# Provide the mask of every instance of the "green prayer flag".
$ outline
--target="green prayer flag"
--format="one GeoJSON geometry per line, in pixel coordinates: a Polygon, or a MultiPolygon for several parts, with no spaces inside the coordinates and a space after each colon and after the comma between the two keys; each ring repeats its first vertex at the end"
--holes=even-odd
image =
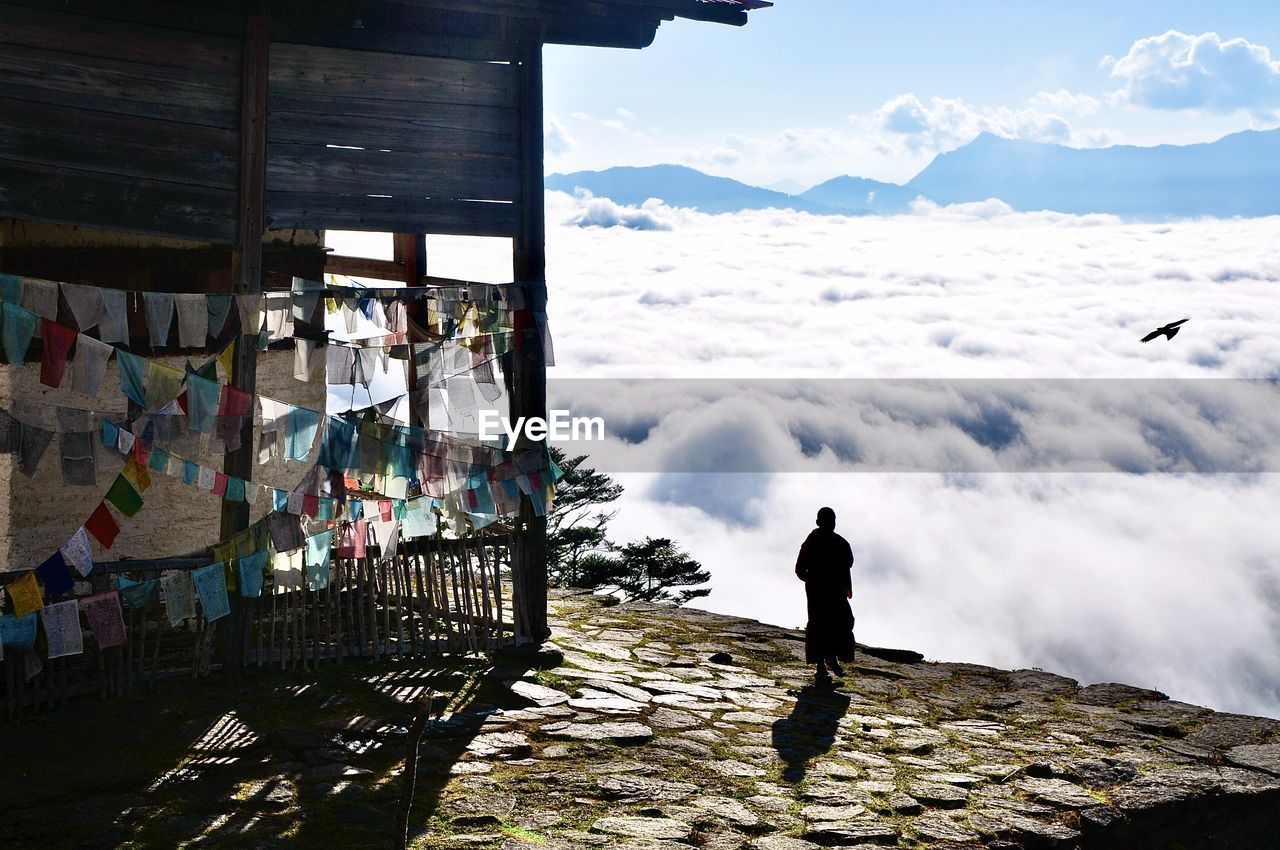
{"type": "Polygon", "coordinates": [[[129,480],[122,474],[115,479],[105,498],[126,517],[133,517],[143,507],[143,499],[141,495],[129,480]]]}

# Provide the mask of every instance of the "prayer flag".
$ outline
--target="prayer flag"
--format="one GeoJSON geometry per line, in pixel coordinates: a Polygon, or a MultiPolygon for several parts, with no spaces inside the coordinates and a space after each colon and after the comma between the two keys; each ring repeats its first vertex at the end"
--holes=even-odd
{"type": "Polygon", "coordinates": [[[314,591],[328,587],[333,532],[329,530],[307,538],[305,559],[306,581],[307,589],[314,591]]]}
{"type": "Polygon", "coordinates": [[[225,324],[231,306],[236,298],[229,294],[210,294],[205,296],[207,315],[207,335],[216,339],[220,334],[225,324]]]}
{"type": "Polygon", "coordinates": [[[57,551],[42,563],[36,570],[37,575],[43,585],[47,596],[52,600],[62,596],[71,591],[74,585],[61,551],[57,551]]]}
{"type": "Polygon", "coordinates": [[[17,304],[21,302],[23,287],[23,278],[19,276],[5,273],[0,275],[0,300],[17,304]]]}
{"type": "Polygon", "coordinates": [[[116,576],[116,586],[128,606],[132,609],[141,609],[145,606],[158,587],[158,580],[153,579],[139,582],[131,579],[121,574],[116,576]]]}
{"type": "Polygon", "coordinates": [[[7,361],[11,364],[19,364],[25,361],[26,354],[36,329],[38,316],[16,304],[6,301],[3,305],[3,346],[7,361]]]}
{"type": "Polygon", "coordinates": [[[168,621],[171,626],[177,626],[185,620],[195,616],[194,590],[190,571],[178,570],[165,572],[160,579],[168,621]]]}
{"type": "Polygon", "coordinates": [[[103,302],[99,288],[95,286],[65,283],[61,285],[62,293],[70,308],[78,328],[82,332],[88,330],[99,324],[102,318],[103,310],[103,302]]]}
{"type": "Polygon", "coordinates": [[[147,409],[152,412],[157,411],[169,404],[181,393],[186,374],[183,370],[152,360],[146,375],[144,390],[147,409]]]}
{"type": "Polygon", "coordinates": [[[32,278],[23,278],[22,289],[21,305],[42,318],[52,321],[57,319],[59,289],[58,284],[54,282],[32,278]]]}
{"type": "Polygon", "coordinates": [[[48,659],[81,654],[83,650],[83,636],[80,624],[79,603],[74,599],[47,606],[41,610],[40,614],[46,637],[48,659]]]}
{"type": "Polygon", "coordinates": [[[146,407],[146,374],[151,361],[147,359],[119,349],[117,353],[117,364],[120,376],[121,393],[141,407],[146,407]]]}
{"type": "Polygon", "coordinates": [[[21,423],[18,467],[19,471],[29,478],[34,478],[42,458],[54,435],[53,431],[26,423],[21,423]]]}
{"type": "Polygon", "coordinates": [[[111,549],[120,531],[120,527],[108,509],[105,502],[101,502],[85,524],[84,528],[98,540],[103,549],[111,549]]]}
{"type": "Polygon", "coordinates": [[[106,500],[119,510],[125,517],[132,517],[140,511],[144,503],[141,495],[125,475],[121,473],[116,478],[106,495],[106,500]]]}
{"type": "Polygon", "coordinates": [[[261,597],[264,577],[268,556],[268,552],[264,550],[243,556],[239,560],[239,590],[242,597],[261,597]]]}
{"type": "Polygon", "coordinates": [[[5,589],[11,601],[14,615],[21,618],[44,607],[39,585],[33,572],[28,572],[20,578],[8,584],[5,589]]]}
{"type": "Polygon", "coordinates": [[[140,439],[135,445],[135,455],[127,460],[123,468],[122,473],[135,487],[140,494],[145,492],[151,485],[152,481],[149,470],[145,463],[138,463],[138,447],[143,443],[140,439]]]}
{"type": "Polygon", "coordinates": [[[88,576],[94,566],[87,532],[85,528],[81,526],[61,548],[64,559],[73,565],[81,576],[88,576]]]}
{"type": "Polygon", "coordinates": [[[176,294],[175,299],[178,316],[179,332],[179,344],[185,348],[204,348],[207,339],[209,311],[204,293],[176,294]]]}
{"type": "Polygon", "coordinates": [[[74,329],[56,323],[47,319],[42,319],[43,342],[41,362],[40,383],[57,389],[62,383],[70,350],[76,339],[77,333],[74,329]]]}
{"type": "Polygon", "coordinates": [[[344,558],[354,558],[361,559],[365,557],[367,537],[367,523],[363,520],[356,521],[344,524],[337,550],[338,556],[344,558]]]}
{"type": "Polygon", "coordinates": [[[103,288],[99,292],[103,307],[101,320],[99,324],[99,339],[106,344],[118,343],[127,345],[131,342],[128,325],[127,296],[126,291],[103,288]]]}
{"type": "Polygon", "coordinates": [[[34,612],[22,616],[6,615],[0,617],[0,641],[6,647],[12,649],[33,650],[36,643],[38,615],[34,612]]]}
{"type": "Polygon", "coordinates": [[[81,609],[84,613],[91,632],[100,649],[105,649],[122,645],[127,641],[118,591],[110,590],[79,599],[81,609]]]}
{"type": "Polygon", "coordinates": [[[96,399],[110,358],[115,349],[110,345],[81,333],[77,338],[74,360],[72,366],[72,391],[96,399]]]}
{"type": "Polygon", "coordinates": [[[290,460],[306,461],[314,441],[319,422],[320,415],[318,411],[300,407],[291,406],[286,418],[286,454],[290,460]]]}
{"type": "Polygon", "coordinates": [[[221,387],[215,380],[209,380],[194,373],[190,373],[186,376],[189,429],[206,434],[211,433],[215,427],[221,387]]]}
{"type": "Polygon", "coordinates": [[[150,343],[153,348],[161,348],[166,347],[172,321],[174,306],[174,294],[167,292],[143,292],[145,305],[147,325],[150,339],[150,343]]]}
{"type": "Polygon", "coordinates": [[[225,564],[215,563],[192,571],[192,580],[206,620],[212,622],[230,614],[230,604],[227,592],[225,564]]]}

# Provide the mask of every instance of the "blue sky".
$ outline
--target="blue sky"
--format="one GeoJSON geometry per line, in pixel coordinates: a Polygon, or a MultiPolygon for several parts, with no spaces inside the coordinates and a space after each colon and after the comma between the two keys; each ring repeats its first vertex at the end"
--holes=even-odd
{"type": "Polygon", "coordinates": [[[808,185],[842,173],[905,181],[940,151],[960,146],[978,131],[1076,145],[1187,143],[1280,123],[1280,16],[1271,2],[985,2],[971,5],[933,2],[861,3],[850,0],[780,0],[774,8],[753,13],[751,23],[743,29],[681,21],[663,25],[653,46],[642,51],[547,47],[548,170],[564,170],[675,161],[763,185],[789,177],[808,185]]]}

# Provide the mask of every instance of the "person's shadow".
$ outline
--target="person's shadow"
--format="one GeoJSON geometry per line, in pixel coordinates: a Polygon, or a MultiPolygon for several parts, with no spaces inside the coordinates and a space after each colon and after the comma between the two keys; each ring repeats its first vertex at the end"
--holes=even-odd
{"type": "Polygon", "coordinates": [[[833,690],[806,686],[799,691],[797,700],[789,716],[775,721],[772,727],[772,744],[786,765],[782,777],[786,782],[797,783],[803,780],[810,760],[830,750],[834,743],[840,719],[844,716],[850,704],[850,696],[833,690]]]}

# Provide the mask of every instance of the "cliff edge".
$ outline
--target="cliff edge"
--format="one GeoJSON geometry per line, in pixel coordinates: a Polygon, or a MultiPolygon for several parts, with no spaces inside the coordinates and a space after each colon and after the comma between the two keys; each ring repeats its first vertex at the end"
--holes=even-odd
{"type": "Polygon", "coordinates": [[[677,850],[684,846],[721,849],[802,850],[818,846],[932,848],[1280,848],[1280,721],[1221,713],[1171,700],[1164,694],[1120,684],[1080,685],[1072,679],[1037,670],[1007,671],[965,663],[926,663],[910,652],[863,650],[834,692],[812,690],[799,632],[691,609],[639,604],[608,606],[597,596],[552,595],[553,641],[529,667],[492,670],[514,701],[505,708],[478,706],[438,723],[426,748],[448,741],[451,726],[467,730],[464,754],[453,762],[427,829],[416,837],[418,847],[527,847],[677,850]]]}

